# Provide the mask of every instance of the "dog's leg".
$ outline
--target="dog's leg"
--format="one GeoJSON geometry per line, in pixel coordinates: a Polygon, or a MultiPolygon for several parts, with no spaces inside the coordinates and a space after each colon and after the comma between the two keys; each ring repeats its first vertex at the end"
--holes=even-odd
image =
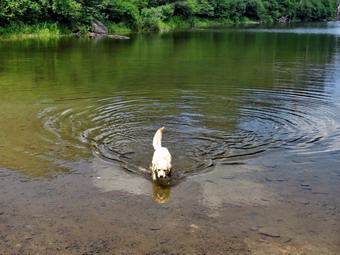
{"type": "Polygon", "coordinates": [[[152,178],[155,182],[156,178],[157,180],[156,173],[154,170],[152,173],[152,178]]]}
{"type": "Polygon", "coordinates": [[[153,163],[151,169],[152,175],[152,179],[155,181],[157,179],[156,175],[155,166],[153,163]]]}

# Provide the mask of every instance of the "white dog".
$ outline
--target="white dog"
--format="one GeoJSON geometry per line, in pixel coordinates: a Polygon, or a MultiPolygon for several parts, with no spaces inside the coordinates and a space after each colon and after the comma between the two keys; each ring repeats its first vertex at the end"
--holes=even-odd
{"type": "Polygon", "coordinates": [[[164,178],[170,175],[171,167],[171,155],[167,148],[161,146],[162,135],[164,128],[163,126],[162,128],[158,129],[154,136],[153,141],[154,152],[152,160],[152,169],[151,167],[152,174],[152,178],[153,180],[157,180],[157,178],[164,178]]]}

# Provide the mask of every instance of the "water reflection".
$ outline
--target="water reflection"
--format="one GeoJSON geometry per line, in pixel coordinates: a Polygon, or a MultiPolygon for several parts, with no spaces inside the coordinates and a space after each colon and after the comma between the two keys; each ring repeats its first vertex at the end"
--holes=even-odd
{"type": "Polygon", "coordinates": [[[285,26],[277,24],[271,25],[273,24],[267,25],[270,27],[268,28],[260,29],[256,29],[256,32],[261,32],[280,33],[284,33],[305,34],[328,34],[333,35],[340,36],[340,23],[337,21],[333,21],[329,22],[317,23],[312,26],[308,23],[302,24],[294,24],[290,26],[285,26]]]}
{"type": "Polygon", "coordinates": [[[93,184],[97,187],[101,189],[106,192],[114,190],[123,191],[132,194],[136,195],[151,194],[151,187],[150,183],[147,179],[141,178],[137,175],[132,174],[128,172],[121,171],[119,164],[109,164],[98,159],[93,159],[91,164],[94,172],[93,179],[93,184]]]}
{"type": "Polygon", "coordinates": [[[276,202],[280,200],[279,196],[271,191],[267,184],[258,182],[258,181],[246,178],[241,178],[239,177],[250,173],[269,170],[262,166],[248,164],[240,165],[241,164],[229,165],[217,164],[214,171],[190,178],[189,182],[197,183],[200,189],[199,193],[202,197],[202,203],[209,208],[221,208],[225,204],[248,205],[256,206],[261,205],[268,205],[276,202]]]}
{"type": "Polygon", "coordinates": [[[158,185],[154,183],[153,182],[152,188],[153,186],[153,197],[156,202],[160,203],[164,203],[170,200],[171,199],[170,194],[171,189],[168,185],[168,187],[158,185]]]}
{"type": "MultiPolygon", "coordinates": [[[[95,186],[106,192],[113,191],[122,191],[130,194],[137,195],[152,195],[155,201],[159,203],[165,203],[171,199],[170,193],[172,188],[168,185],[162,185],[154,182],[151,184],[149,180],[147,180],[151,178],[141,178],[137,175],[122,171],[120,169],[121,166],[118,164],[111,164],[95,158],[92,162],[92,166],[94,173],[94,175],[92,179],[95,186]]],[[[149,176],[150,172],[145,175],[149,176]]]]}

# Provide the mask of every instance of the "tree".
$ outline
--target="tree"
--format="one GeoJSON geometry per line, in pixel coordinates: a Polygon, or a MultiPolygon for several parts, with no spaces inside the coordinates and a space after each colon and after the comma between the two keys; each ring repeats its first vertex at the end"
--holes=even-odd
{"type": "MultiPolygon", "coordinates": [[[[146,29],[149,30],[159,30],[162,23],[176,16],[194,25],[195,19],[226,19],[237,22],[246,19],[261,21],[276,21],[282,18],[289,21],[293,20],[312,21],[333,18],[337,15],[336,7],[340,5],[340,0],[222,0],[0,0],[0,21],[1,26],[8,26],[16,23],[35,24],[45,22],[58,22],[64,24],[73,30],[85,30],[90,29],[91,22],[95,19],[108,22],[121,23],[134,30],[146,29]]],[[[340,7],[338,7],[338,13],[340,16],[340,7]]]]}

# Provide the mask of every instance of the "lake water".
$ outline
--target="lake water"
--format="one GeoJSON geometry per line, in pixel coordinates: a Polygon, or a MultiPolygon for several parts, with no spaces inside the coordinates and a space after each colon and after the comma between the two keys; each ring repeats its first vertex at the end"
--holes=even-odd
{"type": "Polygon", "coordinates": [[[124,40],[63,37],[4,40],[0,42],[0,253],[9,254],[296,254],[340,254],[340,22],[310,24],[214,27],[209,29],[155,33],[132,34],[130,40],[124,40]],[[173,174],[171,179],[161,185],[151,181],[149,169],[153,151],[152,138],[156,130],[164,125],[163,143],[171,152],[173,159],[173,174]]]}

